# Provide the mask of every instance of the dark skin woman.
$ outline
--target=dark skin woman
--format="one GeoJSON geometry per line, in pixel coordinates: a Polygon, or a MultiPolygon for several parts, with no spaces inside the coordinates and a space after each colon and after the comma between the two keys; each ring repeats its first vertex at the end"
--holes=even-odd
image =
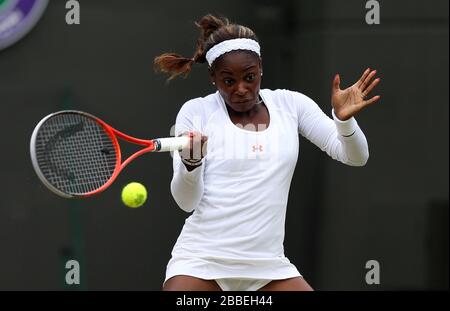
{"type": "MultiPolygon", "coordinates": [[[[267,129],[271,123],[271,117],[268,107],[260,95],[261,82],[263,75],[262,59],[256,52],[243,49],[238,49],[224,53],[215,59],[208,69],[211,82],[224,100],[229,118],[236,126],[257,131],[267,129]]],[[[207,15],[198,24],[203,36],[198,43],[198,48],[193,58],[184,58],[174,54],[163,54],[155,61],[161,70],[171,74],[172,78],[178,75],[187,73],[193,63],[204,63],[206,53],[218,43],[235,38],[248,38],[255,39],[254,34],[241,25],[230,27],[214,16],[207,15]]],[[[331,101],[335,116],[341,121],[345,121],[356,116],[364,108],[377,102],[381,96],[368,96],[381,80],[375,77],[377,71],[367,68],[354,84],[344,89],[340,89],[340,77],[337,73],[332,82],[331,101]]],[[[215,280],[204,279],[191,275],[180,274],[170,277],[164,284],[163,290],[175,290],[182,291],[189,290],[212,291],[222,289],[215,280]]],[[[192,137],[190,148],[181,151],[180,155],[187,170],[192,171],[201,166],[202,160],[206,155],[207,135],[198,131],[182,132],[182,135],[188,135],[192,137]]],[[[263,291],[309,291],[313,290],[301,275],[282,279],[272,280],[257,290],[263,291]]]]}

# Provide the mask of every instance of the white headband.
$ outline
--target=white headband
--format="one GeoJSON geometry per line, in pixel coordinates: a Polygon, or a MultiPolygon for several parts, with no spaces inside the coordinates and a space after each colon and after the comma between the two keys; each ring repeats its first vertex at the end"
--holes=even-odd
{"type": "Polygon", "coordinates": [[[238,50],[247,50],[252,51],[258,54],[258,56],[261,56],[260,51],[260,46],[256,40],[245,38],[239,38],[237,39],[233,39],[224,41],[212,47],[206,54],[206,58],[210,67],[214,61],[219,57],[224,54],[231,51],[238,50]]]}

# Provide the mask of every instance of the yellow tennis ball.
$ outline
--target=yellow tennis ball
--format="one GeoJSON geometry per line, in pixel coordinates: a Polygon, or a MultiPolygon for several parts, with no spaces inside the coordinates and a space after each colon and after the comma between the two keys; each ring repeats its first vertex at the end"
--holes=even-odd
{"type": "Polygon", "coordinates": [[[145,202],[147,198],[147,191],[145,187],[141,184],[137,182],[132,182],[128,184],[122,189],[121,197],[123,202],[126,206],[133,208],[136,208],[142,206],[145,202]]]}

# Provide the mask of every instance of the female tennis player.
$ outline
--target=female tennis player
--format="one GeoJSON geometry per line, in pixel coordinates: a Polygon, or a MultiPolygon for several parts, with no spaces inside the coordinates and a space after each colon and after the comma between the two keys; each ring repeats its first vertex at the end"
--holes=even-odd
{"type": "Polygon", "coordinates": [[[171,192],[179,207],[187,212],[193,212],[187,219],[172,252],[172,256],[167,266],[163,290],[290,290],[313,290],[294,265],[285,257],[283,247],[285,218],[290,185],[298,157],[299,145],[298,133],[305,137],[334,159],[351,166],[364,166],[369,157],[368,144],[354,117],[362,109],[376,102],[380,97],[367,97],[380,80],[374,79],[376,72],[367,68],[356,83],[344,90],[340,90],[340,78],[337,74],[332,83],[332,119],[327,116],[312,99],[296,91],[260,89],[263,72],[260,44],[253,31],[245,26],[229,23],[227,19],[206,14],[197,24],[201,33],[194,56],[189,58],[168,52],[155,58],[156,68],[170,75],[170,79],[180,75],[187,75],[194,63],[207,63],[211,80],[217,89],[216,93],[187,101],[178,112],[175,125],[177,135],[192,135],[191,147],[174,154],[171,192]]]}

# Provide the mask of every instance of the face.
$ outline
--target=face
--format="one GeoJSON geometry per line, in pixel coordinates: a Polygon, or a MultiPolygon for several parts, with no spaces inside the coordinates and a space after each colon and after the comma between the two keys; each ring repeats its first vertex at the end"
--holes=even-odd
{"type": "Polygon", "coordinates": [[[250,110],[255,106],[259,99],[259,92],[260,88],[262,67],[260,58],[255,54],[251,52],[239,51],[233,51],[223,55],[216,60],[210,72],[212,78],[219,92],[229,107],[236,112],[246,112],[250,110]]]}

